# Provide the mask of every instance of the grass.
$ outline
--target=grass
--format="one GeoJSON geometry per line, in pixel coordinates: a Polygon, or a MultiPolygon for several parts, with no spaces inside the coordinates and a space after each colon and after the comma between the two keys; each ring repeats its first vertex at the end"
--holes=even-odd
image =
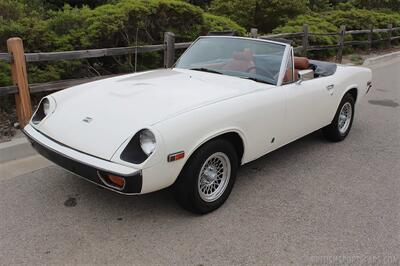
{"type": "Polygon", "coordinates": [[[363,64],[364,61],[362,57],[358,54],[352,54],[348,56],[349,60],[354,64],[356,65],[360,65],[363,64]]]}

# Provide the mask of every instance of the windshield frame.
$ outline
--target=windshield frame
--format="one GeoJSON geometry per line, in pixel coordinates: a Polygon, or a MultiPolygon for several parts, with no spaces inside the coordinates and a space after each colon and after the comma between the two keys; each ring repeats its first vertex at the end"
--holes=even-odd
{"type": "Polygon", "coordinates": [[[202,39],[209,38],[215,38],[236,39],[240,39],[254,41],[262,42],[280,45],[284,47],[284,53],[282,59],[282,61],[280,67],[279,75],[277,80],[277,84],[271,84],[269,85],[276,86],[281,86],[283,82],[284,76],[286,70],[288,58],[292,50],[292,48],[290,44],[270,40],[254,38],[243,37],[231,36],[200,36],[193,42],[191,44],[184,52],[175,63],[172,67],[173,68],[181,69],[176,67],[176,66],[184,55],[189,52],[193,45],[198,41],[202,39]]]}

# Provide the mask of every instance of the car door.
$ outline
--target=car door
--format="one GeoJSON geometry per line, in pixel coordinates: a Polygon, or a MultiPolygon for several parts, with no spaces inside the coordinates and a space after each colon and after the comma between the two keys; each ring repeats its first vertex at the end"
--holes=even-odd
{"type": "Polygon", "coordinates": [[[288,142],[295,140],[327,125],[332,121],[332,106],[334,103],[334,99],[333,95],[335,90],[335,85],[331,77],[324,77],[298,82],[294,80],[282,86],[286,93],[286,121],[285,132],[288,142]]]}

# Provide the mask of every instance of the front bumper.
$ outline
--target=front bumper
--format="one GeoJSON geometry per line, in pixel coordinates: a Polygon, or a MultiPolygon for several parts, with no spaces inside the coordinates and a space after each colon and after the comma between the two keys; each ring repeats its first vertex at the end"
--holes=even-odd
{"type": "Polygon", "coordinates": [[[140,169],[136,169],[118,164],[80,152],[64,145],[42,134],[30,125],[27,125],[23,131],[31,143],[34,149],[40,154],[51,161],[69,171],[85,179],[98,185],[122,194],[137,194],[141,193],[143,183],[142,172],[140,169]],[[100,178],[99,172],[111,174],[124,178],[125,184],[122,189],[115,188],[115,187],[104,182],[104,179],[100,178]]]}

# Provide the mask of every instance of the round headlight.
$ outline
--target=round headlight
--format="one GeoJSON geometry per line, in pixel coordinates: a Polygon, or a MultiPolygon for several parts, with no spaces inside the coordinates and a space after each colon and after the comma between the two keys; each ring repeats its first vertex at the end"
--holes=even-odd
{"type": "Polygon", "coordinates": [[[156,140],[154,135],[150,130],[146,129],[145,129],[140,132],[140,134],[139,139],[141,148],[145,154],[149,156],[149,155],[153,153],[156,147],[156,140]]]}
{"type": "Polygon", "coordinates": [[[49,114],[50,110],[50,103],[48,99],[46,97],[43,101],[43,112],[46,117],[49,114]]]}
{"type": "Polygon", "coordinates": [[[40,123],[46,116],[50,115],[54,111],[56,107],[56,103],[54,99],[49,96],[43,98],[35,112],[32,117],[32,123],[36,125],[40,123]]]}

